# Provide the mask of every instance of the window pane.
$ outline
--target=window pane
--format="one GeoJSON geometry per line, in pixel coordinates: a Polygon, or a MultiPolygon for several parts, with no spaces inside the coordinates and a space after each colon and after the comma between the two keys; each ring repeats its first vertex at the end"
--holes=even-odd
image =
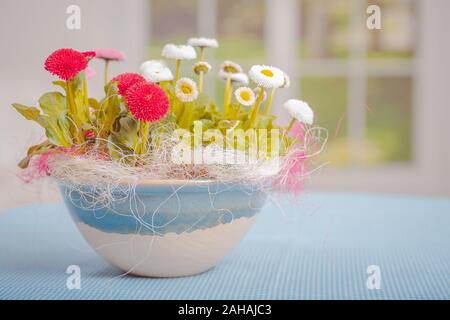
{"type": "Polygon", "coordinates": [[[305,77],[301,79],[301,95],[302,99],[308,102],[315,112],[315,125],[326,128],[329,134],[329,141],[326,149],[320,158],[320,162],[331,162],[331,166],[340,166],[348,163],[347,143],[346,138],[347,134],[346,129],[347,124],[346,117],[347,95],[347,82],[346,78],[338,77],[305,77]]]}
{"type": "Polygon", "coordinates": [[[381,12],[381,23],[382,29],[378,30],[372,30],[367,32],[368,42],[368,58],[411,58],[414,52],[415,30],[416,26],[415,23],[416,19],[415,14],[415,2],[411,0],[405,0],[401,1],[395,0],[377,0],[370,3],[380,6],[381,12]]]}
{"type": "Polygon", "coordinates": [[[299,52],[303,58],[344,58],[348,56],[349,22],[350,18],[351,4],[351,0],[303,0],[301,3],[301,36],[302,40],[299,52]]]}
{"type": "Polygon", "coordinates": [[[197,21],[197,0],[174,0],[170,1],[162,0],[151,0],[151,37],[150,56],[153,58],[159,58],[163,45],[171,42],[173,43],[180,44],[186,43],[188,38],[196,35],[197,21]]]}
{"type": "Polygon", "coordinates": [[[404,77],[395,78],[387,77],[379,77],[368,79],[368,105],[371,110],[367,115],[367,133],[368,143],[371,148],[373,156],[372,162],[379,163],[411,160],[411,151],[412,147],[411,134],[412,106],[412,79],[404,77]]]}
{"type": "Polygon", "coordinates": [[[219,60],[235,60],[238,62],[244,59],[262,59],[264,55],[264,1],[258,0],[218,0],[217,27],[218,38],[221,43],[216,53],[219,60]]]}

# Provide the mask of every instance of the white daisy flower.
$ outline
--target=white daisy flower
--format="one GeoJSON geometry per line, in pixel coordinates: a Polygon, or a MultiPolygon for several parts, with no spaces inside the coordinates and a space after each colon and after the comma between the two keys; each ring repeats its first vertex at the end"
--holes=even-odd
{"type": "Polygon", "coordinates": [[[183,60],[191,60],[196,58],[196,54],[195,50],[192,46],[188,45],[184,45],[166,44],[163,49],[161,53],[163,57],[170,59],[183,60]]]}
{"type": "Polygon", "coordinates": [[[140,68],[140,72],[147,81],[152,82],[170,81],[174,78],[170,69],[166,66],[164,62],[159,60],[150,60],[141,64],[140,68]]]}
{"type": "Polygon", "coordinates": [[[234,93],[236,98],[239,103],[245,106],[250,106],[254,104],[256,100],[256,98],[255,94],[251,88],[247,87],[238,87],[240,88],[236,89],[234,93]]]}
{"type": "Polygon", "coordinates": [[[314,117],[314,113],[313,111],[307,103],[303,101],[295,99],[290,99],[285,102],[283,106],[291,116],[300,122],[311,125],[313,123],[314,117]]]}
{"type": "Polygon", "coordinates": [[[218,43],[216,39],[212,38],[208,38],[201,37],[197,38],[192,38],[188,39],[188,45],[195,47],[206,48],[206,47],[211,48],[216,48],[218,47],[218,43]]]}
{"type": "MultiPolygon", "coordinates": [[[[263,89],[259,87],[255,87],[253,90],[257,98],[259,95],[261,90],[263,90],[263,89]]],[[[265,90],[263,92],[263,97],[261,102],[263,102],[267,100],[267,94],[265,90]]]]}
{"type": "Polygon", "coordinates": [[[175,88],[175,92],[178,99],[183,102],[191,102],[198,98],[198,92],[196,83],[191,79],[189,78],[180,78],[176,83],[175,88]]]}
{"type": "Polygon", "coordinates": [[[231,97],[231,88],[233,84],[244,85],[248,85],[248,78],[243,72],[242,67],[238,64],[228,60],[223,62],[220,68],[218,75],[220,78],[226,81],[225,87],[224,102],[224,113],[227,114],[230,101],[231,97]]]}
{"type": "Polygon", "coordinates": [[[193,65],[193,70],[197,75],[201,73],[202,72],[205,74],[210,71],[212,67],[211,66],[208,62],[203,61],[199,61],[193,65]]]}
{"type": "Polygon", "coordinates": [[[232,85],[243,86],[249,85],[247,84],[249,83],[248,76],[244,73],[236,73],[231,75],[230,76],[230,80],[231,78],[232,85]]]}
{"type": "Polygon", "coordinates": [[[224,72],[221,68],[221,70],[219,70],[218,77],[223,80],[225,81],[229,78],[230,79],[232,84],[235,85],[240,86],[244,86],[248,85],[249,79],[248,81],[248,76],[244,73],[228,73],[224,72]]]}
{"type": "Polygon", "coordinates": [[[255,65],[250,68],[249,75],[250,79],[256,83],[259,86],[266,88],[277,88],[283,85],[284,81],[284,72],[278,68],[270,66],[260,65],[255,65]]]}
{"type": "Polygon", "coordinates": [[[242,67],[238,64],[234,62],[227,60],[221,64],[220,69],[223,73],[233,74],[234,73],[243,73],[243,71],[242,67]]]}
{"type": "Polygon", "coordinates": [[[290,82],[290,78],[285,72],[284,74],[284,82],[282,86],[280,87],[283,88],[289,88],[291,83],[290,82]]]}
{"type": "Polygon", "coordinates": [[[167,66],[166,62],[163,60],[148,60],[142,63],[141,64],[139,69],[142,71],[146,69],[147,67],[151,67],[156,66],[163,67],[167,66]]]}

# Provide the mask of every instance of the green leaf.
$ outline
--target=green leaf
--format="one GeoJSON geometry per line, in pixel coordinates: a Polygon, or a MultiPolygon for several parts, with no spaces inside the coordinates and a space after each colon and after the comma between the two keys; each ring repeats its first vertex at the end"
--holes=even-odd
{"type": "Polygon", "coordinates": [[[206,107],[209,105],[210,99],[208,95],[204,92],[203,92],[201,93],[200,93],[195,101],[196,105],[206,107]]]}
{"type": "Polygon", "coordinates": [[[205,113],[205,106],[200,106],[196,104],[194,104],[193,116],[193,120],[195,120],[202,119],[205,113]]]}
{"type": "Polygon", "coordinates": [[[101,129],[100,135],[106,137],[113,129],[114,124],[120,115],[121,111],[121,105],[116,84],[114,83],[110,83],[105,86],[106,96],[101,103],[98,116],[98,124],[101,129]]]}
{"type": "Polygon", "coordinates": [[[21,104],[15,103],[11,105],[23,116],[28,120],[38,121],[40,114],[40,110],[34,107],[29,107],[21,104]]]}
{"type": "Polygon", "coordinates": [[[70,131],[70,123],[68,118],[67,111],[63,111],[59,116],[57,120],[59,132],[59,134],[61,141],[61,145],[65,147],[68,147],[72,145],[72,139],[70,131]]]}
{"type": "Polygon", "coordinates": [[[75,95],[74,100],[77,110],[78,110],[77,115],[81,121],[80,125],[84,123],[90,122],[89,121],[89,113],[88,107],[85,102],[85,98],[84,91],[79,89],[75,91],[75,95]]]}
{"type": "Polygon", "coordinates": [[[122,160],[123,155],[129,154],[133,154],[135,149],[138,144],[139,140],[139,124],[134,118],[130,117],[123,117],[117,122],[120,127],[118,131],[110,134],[108,138],[108,142],[107,146],[111,157],[116,160],[122,160]]]}
{"type": "Polygon", "coordinates": [[[83,124],[82,124],[81,128],[85,131],[92,130],[96,128],[91,124],[85,123],[83,124]]]}
{"type": "Polygon", "coordinates": [[[112,159],[116,160],[120,160],[122,156],[121,151],[122,153],[121,146],[119,146],[115,140],[113,135],[110,135],[108,138],[107,149],[108,147],[109,154],[112,159]]]}
{"type": "Polygon", "coordinates": [[[59,116],[65,109],[66,111],[66,97],[62,94],[59,92],[50,92],[46,93],[40,97],[39,102],[40,107],[44,113],[45,114],[51,116],[59,116]]]}
{"type": "Polygon", "coordinates": [[[63,146],[62,140],[60,137],[58,127],[58,123],[56,119],[57,118],[49,117],[43,117],[44,120],[45,118],[45,132],[48,139],[52,144],[59,146],[63,146]]]}
{"type": "Polygon", "coordinates": [[[120,129],[119,134],[121,144],[122,143],[128,148],[133,149],[136,145],[139,139],[139,126],[137,121],[132,118],[127,117],[119,120],[120,125],[120,129]]]}
{"type": "Polygon", "coordinates": [[[200,122],[201,120],[203,130],[211,129],[214,128],[214,122],[212,120],[208,119],[201,119],[200,122]]]}
{"type": "Polygon", "coordinates": [[[139,140],[139,136],[138,131],[139,127],[138,123],[134,118],[128,117],[124,117],[119,120],[120,127],[119,131],[115,135],[115,140],[126,147],[130,149],[134,149],[137,144],[139,140]]]}
{"type": "Polygon", "coordinates": [[[23,169],[27,168],[32,157],[35,155],[41,154],[48,150],[52,149],[53,147],[48,141],[44,141],[43,143],[36,145],[31,146],[28,150],[27,152],[27,156],[21,160],[18,164],[19,167],[23,169]]]}
{"type": "Polygon", "coordinates": [[[65,113],[62,113],[59,118],[55,117],[50,117],[45,115],[41,116],[41,120],[42,124],[45,129],[45,132],[49,142],[57,146],[67,147],[71,147],[71,140],[69,130],[69,122],[65,113]]]}
{"type": "Polygon", "coordinates": [[[179,99],[175,99],[171,101],[170,106],[170,110],[174,115],[176,119],[178,119],[182,116],[183,110],[183,103],[178,100],[179,99]]]}
{"type": "Polygon", "coordinates": [[[89,104],[89,107],[93,108],[95,110],[99,110],[101,105],[100,104],[97,100],[93,98],[89,98],[88,100],[89,104]]]}
{"type": "Polygon", "coordinates": [[[65,81],[58,80],[56,81],[51,82],[55,85],[59,86],[65,90],[67,89],[67,85],[65,81]]]}

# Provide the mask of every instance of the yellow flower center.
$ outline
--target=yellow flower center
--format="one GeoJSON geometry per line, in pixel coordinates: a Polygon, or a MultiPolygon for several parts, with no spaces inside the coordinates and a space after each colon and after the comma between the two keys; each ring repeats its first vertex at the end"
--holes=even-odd
{"type": "Polygon", "coordinates": [[[194,72],[197,74],[201,73],[199,72],[204,72],[204,73],[208,71],[208,66],[203,64],[199,64],[194,67],[194,72]]]}
{"type": "Polygon", "coordinates": [[[223,67],[223,68],[225,72],[230,73],[238,73],[238,71],[234,66],[228,65],[226,66],[223,67]]]}
{"type": "Polygon", "coordinates": [[[193,91],[192,87],[188,85],[181,85],[181,91],[185,94],[191,94],[193,91]]]}
{"type": "Polygon", "coordinates": [[[250,98],[250,93],[247,91],[241,91],[240,95],[241,99],[245,101],[249,101],[251,97],[250,98]]]}
{"type": "Polygon", "coordinates": [[[272,71],[268,69],[263,69],[262,71],[261,69],[261,73],[266,76],[269,77],[273,77],[274,75],[272,71]]]}

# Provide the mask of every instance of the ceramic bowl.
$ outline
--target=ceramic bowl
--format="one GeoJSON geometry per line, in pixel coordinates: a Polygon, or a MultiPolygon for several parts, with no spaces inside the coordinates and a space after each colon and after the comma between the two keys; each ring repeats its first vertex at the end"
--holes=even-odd
{"type": "Polygon", "coordinates": [[[236,246],[248,231],[265,201],[265,194],[248,186],[224,184],[212,181],[150,181],[139,183],[133,192],[114,191],[114,200],[108,205],[99,205],[96,200],[98,195],[94,188],[85,188],[82,192],[60,183],[60,189],[67,207],[80,232],[90,245],[94,249],[111,264],[127,273],[149,277],[171,277],[186,276],[204,272],[217,264],[232,248],[236,246]]]}

